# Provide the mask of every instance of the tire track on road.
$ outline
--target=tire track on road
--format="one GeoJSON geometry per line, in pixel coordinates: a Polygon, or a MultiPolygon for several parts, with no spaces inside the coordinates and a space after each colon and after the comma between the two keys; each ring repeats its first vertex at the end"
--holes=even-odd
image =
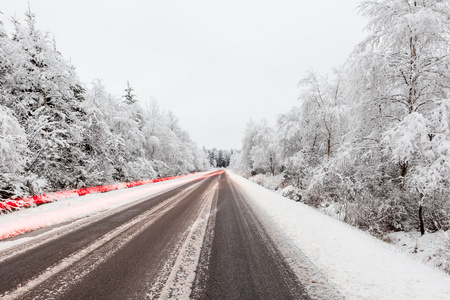
{"type": "Polygon", "coordinates": [[[198,182],[190,187],[182,193],[167,199],[146,212],[141,214],[111,231],[105,234],[99,239],[95,241],[86,247],[72,254],[55,265],[49,268],[45,271],[13,291],[4,293],[2,296],[6,299],[16,299],[20,297],[29,298],[26,294],[36,287],[57,274],[78,262],[77,266],[66,273],[62,277],[57,279],[53,284],[32,297],[34,299],[46,299],[54,297],[65,292],[69,286],[79,281],[90,272],[108,259],[121,247],[128,243],[159,219],[162,216],[187,197],[205,182],[198,182]],[[83,262],[79,261],[87,257],[83,262]],[[57,291],[56,296],[54,291],[57,291]]]}
{"type": "MultiPolygon", "coordinates": [[[[191,293],[196,271],[198,264],[202,247],[206,233],[207,227],[211,215],[216,212],[211,210],[218,194],[218,182],[215,182],[207,193],[205,198],[205,202],[202,206],[200,213],[190,230],[188,235],[179,253],[175,263],[160,296],[157,298],[162,299],[187,299],[191,293]]],[[[150,293],[148,298],[153,299],[152,295],[150,293]]]]}
{"type": "Polygon", "coordinates": [[[32,291],[25,299],[34,298],[39,295],[49,295],[55,298],[74,299],[144,299],[152,286],[156,285],[159,278],[167,278],[175,263],[176,258],[189,232],[189,229],[198,217],[207,195],[217,178],[212,177],[204,180],[202,184],[193,189],[191,193],[183,193],[178,201],[138,234],[131,240],[118,246],[119,240],[112,241],[105,246],[111,248],[100,247],[84,259],[74,265],[75,270],[69,269],[64,271],[58,276],[50,279],[32,291]],[[75,283],[65,285],[65,281],[71,279],[72,275],[85,270],[98,259],[103,260],[75,283]],[[61,284],[65,287],[64,291],[57,291],[56,298],[52,292],[61,284]],[[108,259],[102,259],[108,254],[108,259]],[[113,251],[109,255],[106,251],[113,251]]]}
{"type": "Polygon", "coordinates": [[[228,175],[223,174],[220,179],[217,203],[217,210],[214,223],[208,226],[208,231],[213,231],[205,239],[195,281],[190,298],[195,299],[302,299],[309,300],[310,298],[295,274],[288,265],[272,240],[263,229],[260,222],[246,203],[246,199],[241,194],[237,192],[230,180],[228,175]]]}

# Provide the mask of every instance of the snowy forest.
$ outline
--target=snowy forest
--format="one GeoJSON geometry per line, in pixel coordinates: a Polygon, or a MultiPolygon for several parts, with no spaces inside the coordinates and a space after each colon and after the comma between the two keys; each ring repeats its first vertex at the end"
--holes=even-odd
{"type": "Polygon", "coordinates": [[[210,167],[206,153],[200,149],[180,126],[176,115],[160,108],[156,102],[149,104],[140,104],[129,83],[124,85],[124,94],[122,98],[114,96],[107,92],[101,81],[97,80],[87,87],[78,79],[75,69],[58,51],[54,40],[37,28],[34,14],[27,11],[24,25],[13,18],[13,31],[10,35],[0,21],[0,198],[15,198],[49,191],[100,185],[107,183],[139,180],[187,173],[203,170],[210,167]]]}
{"type": "Polygon", "coordinates": [[[204,150],[207,154],[209,163],[212,167],[219,168],[226,168],[230,165],[231,157],[236,150],[233,149],[229,150],[223,150],[214,148],[212,149],[204,150]]]}
{"type": "Polygon", "coordinates": [[[359,7],[360,13],[367,18],[367,38],[357,45],[344,65],[325,74],[309,71],[300,82],[299,104],[279,116],[273,127],[267,121],[249,122],[246,128],[241,153],[235,153],[231,159],[232,168],[262,184],[280,191],[285,195],[326,212],[380,237],[383,233],[401,230],[437,231],[450,229],[450,110],[448,101],[450,89],[450,9],[447,1],[439,0],[414,1],[384,0],[362,2],[359,7]]]}

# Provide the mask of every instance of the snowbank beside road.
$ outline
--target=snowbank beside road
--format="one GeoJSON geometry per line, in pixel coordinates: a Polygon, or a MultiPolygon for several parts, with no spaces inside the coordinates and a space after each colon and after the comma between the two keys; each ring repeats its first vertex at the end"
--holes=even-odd
{"type": "Polygon", "coordinates": [[[148,184],[180,178],[187,175],[179,175],[181,176],[176,176],[143,180],[139,181],[118,183],[109,185],[98,186],[83,188],[75,190],[69,190],[49,193],[47,194],[31,196],[27,198],[18,199],[2,200],[0,202],[0,213],[5,212],[12,212],[16,209],[31,207],[35,205],[45,204],[68,198],[72,198],[78,196],[83,196],[89,194],[106,192],[148,184]]]}
{"type": "Polygon", "coordinates": [[[361,231],[305,205],[280,196],[235,174],[228,172],[231,177],[251,201],[255,205],[263,210],[311,261],[318,267],[335,287],[348,299],[450,299],[450,277],[444,273],[430,268],[412,259],[406,254],[398,252],[394,247],[375,238],[361,231]]]}
{"type": "MultiPolygon", "coordinates": [[[[108,211],[123,205],[130,204],[141,199],[178,186],[188,182],[203,178],[212,172],[203,172],[188,175],[180,178],[156,183],[149,184],[98,194],[91,194],[80,197],[68,198],[44,205],[20,210],[10,214],[0,215],[0,240],[26,232],[59,224],[97,214],[104,211],[108,211]]],[[[18,241],[4,241],[0,243],[0,250],[5,249],[18,241]]]]}

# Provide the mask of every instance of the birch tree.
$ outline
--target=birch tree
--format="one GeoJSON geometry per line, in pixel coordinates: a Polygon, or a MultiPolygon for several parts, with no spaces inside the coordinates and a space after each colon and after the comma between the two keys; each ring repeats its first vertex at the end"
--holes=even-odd
{"type": "MultiPolygon", "coordinates": [[[[365,1],[360,7],[363,14],[368,17],[370,34],[368,38],[360,45],[364,60],[371,56],[379,66],[376,70],[385,74],[377,77],[383,78],[381,85],[384,90],[375,101],[382,103],[388,102],[387,106],[392,117],[389,127],[383,134],[383,144],[392,162],[399,166],[402,186],[408,186],[412,192],[420,189],[416,177],[418,169],[423,169],[427,165],[423,150],[432,147],[433,134],[429,126],[429,118],[438,107],[443,104],[442,100],[447,98],[450,81],[449,62],[449,47],[450,11],[448,2],[440,0],[426,0],[422,1],[412,0],[405,1],[395,0],[384,0],[382,1],[365,1]]],[[[425,194],[421,193],[419,204],[419,216],[422,232],[423,228],[422,205],[425,194]]]]}

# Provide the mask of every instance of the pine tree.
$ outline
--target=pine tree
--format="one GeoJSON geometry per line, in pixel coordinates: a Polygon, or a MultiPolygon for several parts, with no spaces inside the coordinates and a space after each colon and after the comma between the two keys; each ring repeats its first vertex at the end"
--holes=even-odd
{"type": "Polygon", "coordinates": [[[13,40],[19,47],[17,55],[21,63],[19,67],[14,70],[9,83],[12,87],[10,97],[7,104],[16,114],[19,121],[25,129],[28,137],[28,144],[32,154],[26,168],[28,172],[34,173],[43,178],[47,178],[53,188],[64,188],[70,186],[75,182],[84,180],[79,175],[84,161],[81,147],[84,113],[81,107],[84,91],[71,65],[66,62],[58,52],[54,50],[54,45],[48,37],[36,29],[35,15],[29,11],[25,14],[27,26],[23,27],[18,21],[14,21],[15,29],[13,40]]]}
{"type": "Polygon", "coordinates": [[[121,97],[124,98],[124,103],[128,104],[129,105],[134,104],[138,101],[135,94],[133,94],[134,89],[131,86],[129,81],[127,81],[127,88],[124,90],[126,94],[121,97]]]}

